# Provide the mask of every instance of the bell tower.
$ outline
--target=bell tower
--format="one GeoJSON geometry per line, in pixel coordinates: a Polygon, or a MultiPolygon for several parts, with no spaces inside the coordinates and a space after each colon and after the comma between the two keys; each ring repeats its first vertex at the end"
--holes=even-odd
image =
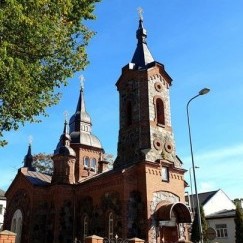
{"type": "Polygon", "coordinates": [[[140,11],[139,25],[136,33],[137,45],[133,56],[131,62],[122,68],[122,73],[116,84],[119,93],[120,113],[120,123],[118,145],[118,155],[114,164],[114,168],[125,167],[143,161],[157,162],[161,160],[166,160],[179,165],[180,164],[176,156],[175,149],[175,145],[171,123],[170,100],[169,90],[172,83],[172,79],[165,70],[163,64],[155,61],[147,45],[147,32],[143,25],[143,18],[140,11]]]}

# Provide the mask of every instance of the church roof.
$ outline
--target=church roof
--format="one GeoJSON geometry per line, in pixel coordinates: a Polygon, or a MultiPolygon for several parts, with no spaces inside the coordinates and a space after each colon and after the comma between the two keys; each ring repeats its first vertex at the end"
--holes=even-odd
{"type": "Polygon", "coordinates": [[[146,40],[147,34],[146,30],[143,26],[143,19],[140,15],[139,26],[136,33],[137,40],[138,40],[136,49],[135,51],[131,62],[134,63],[137,69],[142,69],[146,68],[147,65],[153,62],[154,62],[154,58],[153,58],[151,53],[148,48],[146,40]]]}
{"type": "Polygon", "coordinates": [[[45,186],[50,184],[51,182],[51,176],[49,175],[34,171],[25,170],[21,170],[22,174],[24,174],[24,175],[27,179],[29,181],[34,185],[41,186],[45,186]]]}

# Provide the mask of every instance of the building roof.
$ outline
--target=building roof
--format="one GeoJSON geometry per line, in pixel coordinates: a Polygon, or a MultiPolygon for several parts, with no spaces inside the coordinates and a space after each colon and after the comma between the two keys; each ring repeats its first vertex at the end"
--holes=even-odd
{"type": "MultiPolygon", "coordinates": [[[[203,206],[220,190],[215,190],[217,191],[213,191],[202,193],[200,193],[198,194],[199,204],[203,206]]],[[[190,195],[191,206],[192,205],[194,205],[195,208],[197,204],[196,201],[196,194],[192,194],[194,195],[190,195]]]]}
{"type": "Polygon", "coordinates": [[[225,210],[215,213],[208,215],[205,217],[208,219],[225,218],[230,218],[235,217],[235,212],[237,212],[233,209],[231,210],[225,210]]]}
{"type": "Polygon", "coordinates": [[[51,182],[51,176],[49,175],[34,171],[25,170],[21,170],[22,174],[24,174],[24,175],[27,179],[29,181],[34,185],[41,186],[45,186],[50,184],[51,182]]]}
{"type": "Polygon", "coordinates": [[[0,199],[5,200],[6,200],[5,193],[6,192],[0,189],[0,199]]]}
{"type": "Polygon", "coordinates": [[[142,69],[146,68],[147,65],[155,61],[151,54],[148,48],[146,41],[147,34],[146,30],[143,26],[143,21],[142,17],[140,17],[138,31],[137,29],[136,36],[138,41],[137,46],[135,51],[131,62],[134,63],[136,68],[138,69],[142,69]]]}

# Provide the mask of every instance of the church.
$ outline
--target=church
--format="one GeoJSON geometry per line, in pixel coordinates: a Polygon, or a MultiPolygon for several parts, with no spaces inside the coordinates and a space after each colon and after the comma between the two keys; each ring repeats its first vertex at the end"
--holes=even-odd
{"type": "Polygon", "coordinates": [[[124,239],[137,237],[150,243],[163,242],[177,242],[181,240],[188,240],[187,224],[191,222],[190,212],[185,203],[185,189],[187,185],[184,179],[185,170],[177,154],[171,121],[170,98],[169,92],[173,80],[165,70],[164,65],[154,59],[148,47],[146,39],[147,35],[142,16],[140,16],[138,28],[136,32],[137,46],[130,62],[121,69],[121,74],[116,83],[119,94],[119,129],[117,149],[117,156],[111,170],[105,160],[105,152],[101,142],[92,132],[91,118],[86,110],[83,86],[81,89],[75,112],[69,120],[64,122],[64,128],[53,154],[54,171],[52,175],[37,172],[33,166],[33,158],[30,144],[24,160],[24,166],[19,169],[15,178],[6,193],[7,201],[4,228],[17,233],[16,243],[60,243],[83,242],[87,236],[94,235],[111,239],[117,237],[124,239]]]}

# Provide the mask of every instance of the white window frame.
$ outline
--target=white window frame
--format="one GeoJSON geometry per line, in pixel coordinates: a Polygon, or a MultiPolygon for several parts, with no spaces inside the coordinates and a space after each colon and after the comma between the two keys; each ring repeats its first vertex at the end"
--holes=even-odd
{"type": "Polygon", "coordinates": [[[215,226],[217,234],[217,238],[228,238],[228,235],[227,224],[216,224],[215,226]]]}
{"type": "Polygon", "coordinates": [[[94,158],[92,158],[90,162],[90,166],[93,171],[96,171],[96,159],[94,158]]]}
{"type": "Polygon", "coordinates": [[[161,169],[161,178],[163,182],[169,182],[169,167],[165,166],[162,166],[161,169]]]}
{"type": "Polygon", "coordinates": [[[85,158],[84,156],[84,166],[85,168],[89,168],[90,164],[90,158],[86,156],[85,158]]]}

